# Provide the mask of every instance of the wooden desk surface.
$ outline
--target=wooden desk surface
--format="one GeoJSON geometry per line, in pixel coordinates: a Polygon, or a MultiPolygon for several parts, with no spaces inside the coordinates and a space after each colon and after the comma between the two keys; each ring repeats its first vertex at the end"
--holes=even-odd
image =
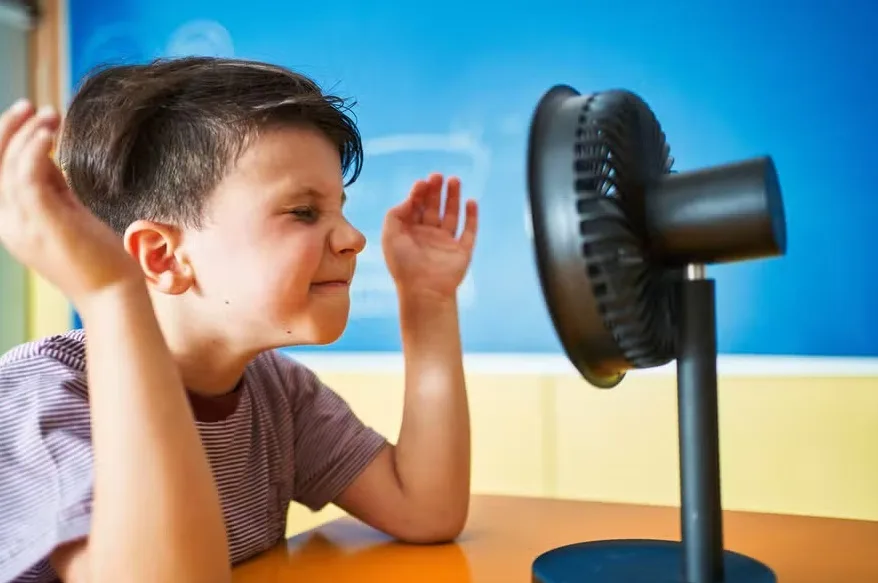
{"type": "MultiPolygon", "coordinates": [[[[347,517],[297,536],[278,547],[239,566],[234,572],[233,583],[374,583],[531,583],[531,562],[539,554],[554,547],[587,540],[625,538],[679,539],[679,511],[673,508],[495,496],[474,496],[467,530],[454,545],[411,546],[394,543],[386,537],[347,517]]],[[[726,512],[724,526],[726,547],[764,561],[775,571],[779,583],[878,583],[878,522],[872,522],[752,513],[726,512]]]]}

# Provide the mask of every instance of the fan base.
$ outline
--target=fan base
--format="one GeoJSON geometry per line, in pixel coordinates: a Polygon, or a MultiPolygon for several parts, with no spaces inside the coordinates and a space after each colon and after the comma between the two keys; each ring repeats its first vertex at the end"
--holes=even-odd
{"type": "MultiPolygon", "coordinates": [[[[536,558],[532,568],[532,583],[697,583],[685,581],[683,572],[684,548],[680,542],[657,540],[607,540],[567,545],[546,552],[536,558]]],[[[777,583],[776,576],[770,568],[752,558],[730,551],[724,551],[724,580],[710,583],[777,583]]]]}

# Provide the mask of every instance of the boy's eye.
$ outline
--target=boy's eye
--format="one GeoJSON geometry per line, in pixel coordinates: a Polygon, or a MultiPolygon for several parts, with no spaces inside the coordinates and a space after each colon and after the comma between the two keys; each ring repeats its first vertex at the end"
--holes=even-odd
{"type": "Polygon", "coordinates": [[[290,215],[291,214],[300,219],[310,222],[316,221],[318,215],[317,211],[311,207],[299,207],[290,211],[290,215]]]}

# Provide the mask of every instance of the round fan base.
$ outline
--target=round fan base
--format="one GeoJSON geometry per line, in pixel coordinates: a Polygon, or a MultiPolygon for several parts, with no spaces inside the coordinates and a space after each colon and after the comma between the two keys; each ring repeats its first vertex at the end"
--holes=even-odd
{"type": "MultiPolygon", "coordinates": [[[[656,540],[608,540],[567,545],[546,552],[535,559],[532,570],[534,583],[686,583],[683,571],[683,546],[680,542],[656,540]]],[[[777,583],[776,577],[770,568],[752,558],[730,551],[724,551],[724,577],[721,583],[777,583]]]]}

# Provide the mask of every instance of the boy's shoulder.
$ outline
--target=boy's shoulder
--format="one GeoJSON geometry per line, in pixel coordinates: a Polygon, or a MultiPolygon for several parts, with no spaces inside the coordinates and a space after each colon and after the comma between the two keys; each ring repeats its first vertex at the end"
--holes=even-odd
{"type": "Polygon", "coordinates": [[[41,562],[57,544],[78,539],[89,532],[91,505],[91,435],[85,371],[85,346],[81,332],[75,330],[21,344],[0,355],[0,435],[0,475],[0,581],[16,580],[21,576],[42,580],[39,575],[51,573],[46,562],[41,562]]]}
{"type": "Polygon", "coordinates": [[[30,436],[34,424],[49,424],[76,432],[87,432],[89,427],[89,416],[84,334],[81,330],[72,330],[64,333],[45,337],[19,345],[0,355],[0,398],[8,415],[1,415],[0,439],[17,434],[30,436]]]}
{"type": "Polygon", "coordinates": [[[19,400],[25,399],[20,405],[36,406],[38,401],[47,399],[52,402],[57,402],[59,398],[65,401],[71,397],[78,401],[84,400],[87,394],[86,379],[86,350],[83,330],[76,329],[59,334],[48,336],[18,345],[0,355],[0,394],[5,400],[16,394],[19,400]]]}
{"type": "MultiPolygon", "coordinates": [[[[15,346],[0,355],[0,373],[13,369],[43,368],[50,361],[73,372],[85,374],[87,367],[85,333],[84,329],[73,329],[62,333],[47,336],[15,346]]],[[[314,372],[302,363],[278,350],[269,350],[260,354],[248,364],[247,370],[253,384],[281,384],[289,387],[307,390],[318,384],[319,380],[314,372]]]]}
{"type": "Polygon", "coordinates": [[[0,355],[0,370],[12,367],[26,366],[35,362],[49,360],[56,361],[61,365],[77,372],[85,372],[86,366],[86,350],[84,329],[74,329],[63,333],[48,336],[18,345],[0,355]]]}

